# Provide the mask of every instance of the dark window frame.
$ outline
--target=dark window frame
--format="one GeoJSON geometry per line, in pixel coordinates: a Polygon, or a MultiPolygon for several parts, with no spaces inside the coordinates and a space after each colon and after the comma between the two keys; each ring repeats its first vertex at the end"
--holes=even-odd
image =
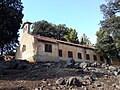
{"type": "Polygon", "coordinates": [[[26,45],[23,45],[22,50],[22,52],[26,51],[26,45]]]}
{"type": "Polygon", "coordinates": [[[82,59],[82,53],[78,53],[78,59],[82,59]]]}
{"type": "Polygon", "coordinates": [[[60,48],[58,52],[59,53],[59,57],[62,57],[62,50],[60,48]]]}
{"type": "Polygon", "coordinates": [[[96,62],[97,60],[97,55],[93,55],[93,58],[96,62]]]}
{"type": "Polygon", "coordinates": [[[50,44],[45,44],[45,52],[51,52],[52,54],[52,45],[50,44]]]}
{"type": "Polygon", "coordinates": [[[86,60],[90,60],[90,55],[88,54],[86,54],[86,60]]]}
{"type": "Polygon", "coordinates": [[[100,61],[104,62],[102,61],[104,61],[103,56],[100,56],[100,61]]]}
{"type": "Polygon", "coordinates": [[[73,52],[72,51],[68,51],[68,58],[73,58],[73,52]]]}

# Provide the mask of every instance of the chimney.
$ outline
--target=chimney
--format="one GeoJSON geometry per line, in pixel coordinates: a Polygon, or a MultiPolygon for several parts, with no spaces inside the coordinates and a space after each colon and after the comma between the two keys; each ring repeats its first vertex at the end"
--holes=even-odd
{"type": "Polygon", "coordinates": [[[24,22],[21,29],[23,29],[23,33],[30,33],[30,25],[33,23],[29,22],[24,22]]]}

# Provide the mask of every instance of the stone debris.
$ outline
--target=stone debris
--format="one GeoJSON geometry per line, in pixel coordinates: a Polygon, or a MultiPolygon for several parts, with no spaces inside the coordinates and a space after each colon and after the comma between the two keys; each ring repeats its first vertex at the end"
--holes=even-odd
{"type": "Polygon", "coordinates": [[[56,82],[57,85],[65,85],[66,84],[66,80],[65,79],[61,77],[62,78],[59,78],[56,82]]]}
{"type": "Polygon", "coordinates": [[[84,69],[89,65],[85,62],[82,62],[80,65],[80,68],[84,69]]]}
{"type": "Polygon", "coordinates": [[[74,68],[75,60],[74,59],[70,59],[66,61],[66,67],[73,68],[74,68]]]}
{"type": "Polygon", "coordinates": [[[46,62],[34,63],[30,63],[26,61],[5,61],[7,62],[1,61],[0,64],[0,90],[120,90],[120,66],[110,66],[106,64],[99,64],[96,62],[89,63],[87,62],[75,62],[73,61],[75,60],[71,59],[67,62],[63,63],[46,62]]]}

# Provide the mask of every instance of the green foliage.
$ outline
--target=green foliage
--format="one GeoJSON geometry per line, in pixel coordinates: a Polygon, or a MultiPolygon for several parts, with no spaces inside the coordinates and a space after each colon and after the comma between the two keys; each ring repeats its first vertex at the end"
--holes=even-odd
{"type": "Polygon", "coordinates": [[[110,35],[109,33],[104,30],[101,29],[96,33],[97,37],[97,41],[96,45],[97,51],[98,53],[102,53],[104,55],[111,56],[109,55],[115,56],[116,55],[116,51],[115,48],[116,50],[115,44],[113,39],[110,35]]]}
{"type": "Polygon", "coordinates": [[[74,29],[72,29],[65,26],[67,25],[63,24],[60,24],[58,25],[50,23],[44,20],[40,21],[38,21],[34,23],[33,24],[32,29],[33,27],[33,31],[32,34],[34,34],[48,37],[60,40],[68,41],[74,43],[79,43],[76,30],[74,29]]]}
{"type": "Polygon", "coordinates": [[[115,16],[116,13],[120,12],[120,0],[106,0],[107,2],[107,4],[102,4],[100,7],[101,10],[103,14],[105,19],[109,18],[113,16],[115,16]]]}
{"type": "Polygon", "coordinates": [[[84,33],[82,37],[81,35],[80,42],[80,44],[85,45],[89,45],[87,46],[91,45],[92,45],[92,44],[89,39],[84,33]]]}
{"type": "Polygon", "coordinates": [[[18,31],[22,22],[23,15],[22,13],[23,7],[21,1],[22,0],[0,0],[0,54],[2,55],[4,53],[15,49],[18,43],[18,39],[19,35],[18,36],[18,31]]]}
{"type": "Polygon", "coordinates": [[[48,37],[52,37],[53,36],[55,32],[50,32],[53,31],[55,29],[52,24],[44,20],[36,22],[35,22],[32,27],[33,28],[33,32],[31,33],[35,34],[48,37]]]}
{"type": "Polygon", "coordinates": [[[71,28],[68,29],[68,34],[63,37],[68,41],[73,43],[77,43],[78,44],[79,43],[79,39],[78,39],[76,30],[71,28]]]}
{"type": "Polygon", "coordinates": [[[117,16],[118,12],[120,12],[120,0],[106,0],[108,1],[107,4],[102,4],[100,7],[102,12],[104,16],[104,20],[100,22],[101,26],[99,31],[96,33],[97,37],[97,41],[96,45],[97,51],[104,54],[105,56],[110,57],[115,56],[120,60],[119,56],[118,56],[120,53],[120,16],[117,16]]]}

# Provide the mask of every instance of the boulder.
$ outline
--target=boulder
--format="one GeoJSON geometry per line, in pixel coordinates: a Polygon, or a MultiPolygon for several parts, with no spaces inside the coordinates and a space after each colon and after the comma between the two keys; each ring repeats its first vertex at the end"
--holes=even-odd
{"type": "Polygon", "coordinates": [[[113,66],[109,66],[108,69],[111,71],[116,71],[117,69],[117,68],[113,66]]]}
{"type": "Polygon", "coordinates": [[[119,76],[119,72],[115,71],[114,70],[113,75],[117,76],[118,74],[119,76]]]}
{"type": "Polygon", "coordinates": [[[96,67],[100,66],[100,64],[96,62],[92,62],[94,63],[91,63],[91,67],[96,67]]]}
{"type": "Polygon", "coordinates": [[[80,65],[79,67],[80,63],[75,63],[74,66],[74,68],[79,69],[80,69],[80,65]]]}
{"type": "Polygon", "coordinates": [[[83,78],[83,80],[90,80],[92,83],[93,80],[91,76],[87,75],[86,74],[83,78]]]}
{"type": "Polygon", "coordinates": [[[66,80],[63,78],[59,78],[56,82],[57,85],[65,85],[66,84],[66,80]]]}
{"type": "Polygon", "coordinates": [[[73,59],[70,59],[69,61],[68,59],[66,63],[67,67],[74,68],[75,60],[73,59]]]}
{"type": "Polygon", "coordinates": [[[80,65],[80,68],[84,69],[89,65],[85,62],[82,62],[80,65]]]}
{"type": "Polygon", "coordinates": [[[92,80],[97,80],[98,78],[97,74],[93,73],[91,73],[91,76],[92,80]]]}
{"type": "Polygon", "coordinates": [[[100,66],[104,68],[108,65],[105,63],[104,63],[100,66]]]}
{"type": "Polygon", "coordinates": [[[71,85],[75,86],[80,87],[83,85],[79,78],[74,77],[70,77],[70,79],[69,77],[66,83],[68,86],[73,86],[71,85]]]}
{"type": "Polygon", "coordinates": [[[35,90],[43,90],[43,88],[41,87],[37,87],[39,88],[35,88],[35,90]]]}

